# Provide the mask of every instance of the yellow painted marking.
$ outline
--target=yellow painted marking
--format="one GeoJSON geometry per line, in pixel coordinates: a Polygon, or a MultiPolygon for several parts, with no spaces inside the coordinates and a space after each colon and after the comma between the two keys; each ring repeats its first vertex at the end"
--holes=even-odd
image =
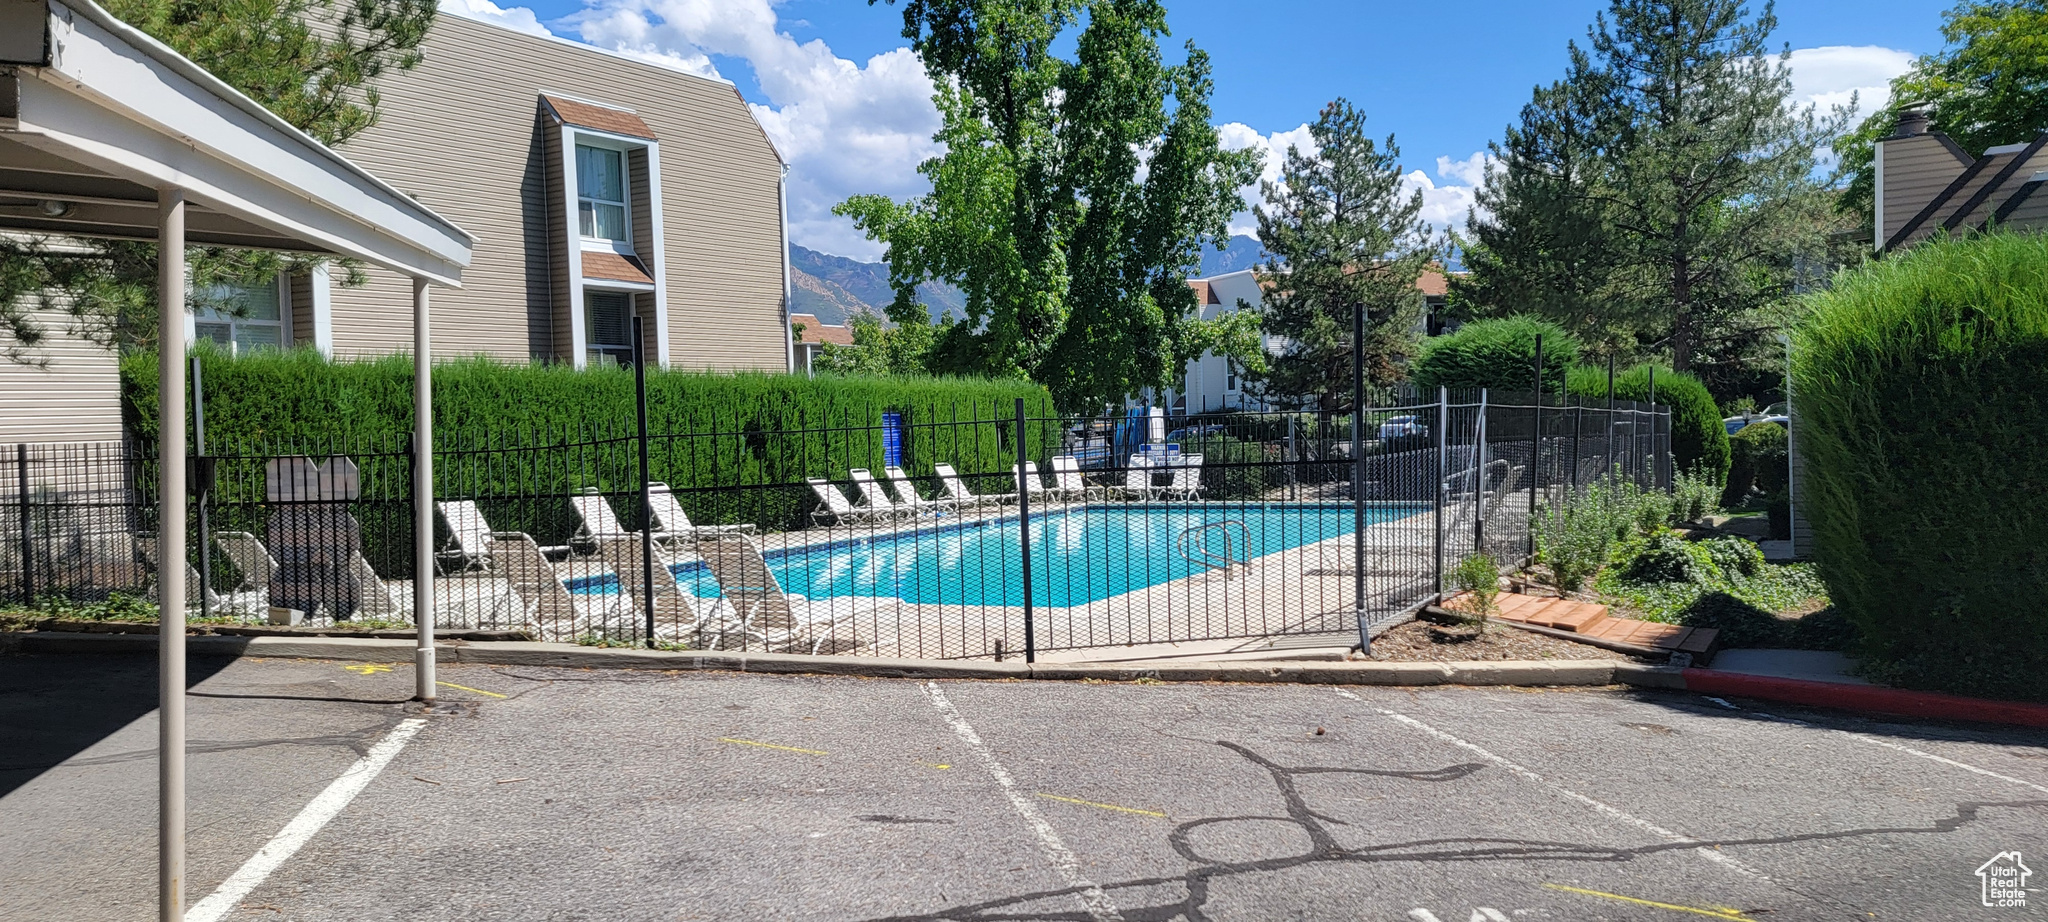
{"type": "Polygon", "coordinates": [[[1544,882],[1543,887],[1555,890],[1673,911],[1699,915],[1738,922],[1750,922],[1751,918],[1739,910],[1731,908],[1701,908],[1653,901],[1617,894],[1544,882]]]}
{"type": "Polygon", "coordinates": [[[386,664],[367,664],[360,664],[348,665],[341,668],[365,676],[377,673],[387,673],[392,671],[393,666],[386,664]]]}
{"type": "Polygon", "coordinates": [[[726,738],[720,737],[718,741],[734,744],[745,745],[820,756],[827,755],[825,751],[733,738],[726,738]]]}
{"type": "Polygon", "coordinates": [[[1166,813],[1066,797],[1040,792],[1036,796],[1056,801],[1154,817],[1159,818],[1166,818],[1166,813]]]}
{"type": "Polygon", "coordinates": [[[500,693],[491,692],[443,681],[437,681],[436,684],[441,686],[488,696],[490,697],[502,699],[508,698],[508,696],[500,693]]]}

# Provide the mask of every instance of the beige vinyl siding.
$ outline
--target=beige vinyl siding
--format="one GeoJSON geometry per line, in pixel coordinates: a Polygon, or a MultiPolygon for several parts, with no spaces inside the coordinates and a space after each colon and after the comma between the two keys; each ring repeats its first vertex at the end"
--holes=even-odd
{"type": "Polygon", "coordinates": [[[1916,243],[1942,231],[1944,224],[1981,189],[1994,180],[2003,169],[2015,159],[2016,153],[2005,153],[1981,158],[1973,170],[1966,173],[1959,185],[1953,183],[1954,191],[1939,201],[1936,210],[1918,225],[1901,243],[1902,247],[1916,243]]]}
{"type": "MultiPolygon", "coordinates": [[[[634,110],[659,137],[672,363],[679,367],[783,368],[781,325],[783,263],[778,200],[780,161],[732,85],[444,14],[436,20],[418,69],[382,79],[383,115],[379,124],[341,147],[343,153],[477,236],[475,254],[461,291],[435,291],[434,347],[437,355],[484,353],[514,360],[541,353],[567,359],[565,256],[549,253],[549,240],[574,240],[573,215],[555,216],[560,190],[549,188],[564,168],[549,125],[535,130],[541,92],[559,93],[634,110]]],[[[334,292],[334,335],[338,354],[389,352],[407,347],[409,331],[405,283],[379,277],[366,289],[334,292]]]]}
{"type": "Polygon", "coordinates": [[[62,310],[31,311],[32,320],[47,334],[39,345],[24,350],[23,357],[37,363],[32,366],[0,356],[0,443],[7,459],[12,459],[12,444],[119,440],[122,435],[117,360],[110,351],[67,332],[70,319],[62,310]]]}
{"type": "Polygon", "coordinates": [[[1929,134],[1884,142],[1884,240],[1888,241],[1965,170],[1969,163],[1959,159],[1941,140],[1929,134]]]}
{"type": "Polygon", "coordinates": [[[2037,172],[2048,169],[2048,144],[2036,151],[2007,176],[2004,182],[1974,208],[1956,226],[1958,232],[1983,227],[1996,211],[2015,194],[2025,182],[2037,172]]]}
{"type": "Polygon", "coordinates": [[[2035,188],[2028,190],[2025,185],[2013,184],[2012,194],[2017,195],[2024,191],[2028,193],[2018,206],[2005,218],[2005,226],[2039,230],[2048,228],[2048,188],[2043,188],[2043,184],[2034,184],[2035,188]]]}

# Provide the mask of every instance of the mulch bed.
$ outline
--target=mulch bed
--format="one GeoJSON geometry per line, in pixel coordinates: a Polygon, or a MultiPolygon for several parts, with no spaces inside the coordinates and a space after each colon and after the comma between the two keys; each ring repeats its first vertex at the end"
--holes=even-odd
{"type": "Polygon", "coordinates": [[[1503,624],[1489,624],[1484,632],[1470,639],[1447,642],[1433,633],[1433,628],[1456,631],[1419,619],[1396,626],[1373,639],[1371,660],[1390,662],[1435,662],[1575,660],[1600,659],[1622,661],[1639,661],[1636,657],[1594,646],[1542,635],[1503,624]]]}

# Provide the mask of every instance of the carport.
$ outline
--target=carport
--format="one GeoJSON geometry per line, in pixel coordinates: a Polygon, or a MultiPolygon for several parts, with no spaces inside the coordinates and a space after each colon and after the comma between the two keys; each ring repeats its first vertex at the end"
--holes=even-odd
{"type": "Polygon", "coordinates": [[[415,438],[416,690],[422,700],[434,697],[432,590],[433,513],[428,301],[429,285],[459,286],[474,238],[327,148],[175,52],[87,0],[0,0],[0,217],[0,231],[154,240],[160,245],[160,523],[157,537],[162,628],[160,654],[160,919],[181,919],[184,911],[184,616],[186,537],[186,418],[184,357],[185,247],[211,245],[310,252],[350,258],[406,274],[414,282],[415,438]]]}

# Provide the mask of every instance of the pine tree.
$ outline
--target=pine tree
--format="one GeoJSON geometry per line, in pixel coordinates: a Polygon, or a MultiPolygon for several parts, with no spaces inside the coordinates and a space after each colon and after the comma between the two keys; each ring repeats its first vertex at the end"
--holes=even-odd
{"type": "Polygon", "coordinates": [[[1362,361],[1369,383],[1387,384],[1405,377],[1405,360],[1413,354],[1423,302],[1415,283],[1437,252],[1426,223],[1421,220],[1422,193],[1403,194],[1399,149],[1391,134],[1381,146],[1365,135],[1365,115],[1341,97],[1325,107],[1309,129],[1316,149],[1308,153],[1290,145],[1279,181],[1261,184],[1265,203],[1255,209],[1261,244],[1272,259],[1259,272],[1264,294],[1264,331],[1286,339],[1287,346],[1264,374],[1251,376],[1263,393],[1278,403],[1300,402],[1328,413],[1348,407],[1351,392],[1353,312],[1362,308],[1367,313],[1362,361]]]}
{"type": "Polygon", "coordinates": [[[1524,112],[1519,145],[1511,134],[1502,169],[1487,179],[1486,200],[1493,214],[1473,219],[1475,281],[1463,288],[1480,314],[1543,313],[1563,322],[1596,350],[1633,356],[1667,354],[1677,370],[1740,365],[1756,357],[1759,343],[1782,322],[1786,298],[1812,262],[1830,259],[1829,234],[1840,227],[1819,205],[1827,193],[1817,174],[1817,150],[1845,124],[1846,109],[1826,115],[1790,104],[1789,48],[1772,53],[1767,42],[1777,23],[1770,4],[1753,17],[1739,0],[1615,0],[1589,31],[1589,51],[1571,45],[1572,63],[1564,85],[1544,89],[1524,112]],[[1546,150],[1569,141],[1572,176],[1518,177],[1516,167],[1557,170],[1546,150]]]}

